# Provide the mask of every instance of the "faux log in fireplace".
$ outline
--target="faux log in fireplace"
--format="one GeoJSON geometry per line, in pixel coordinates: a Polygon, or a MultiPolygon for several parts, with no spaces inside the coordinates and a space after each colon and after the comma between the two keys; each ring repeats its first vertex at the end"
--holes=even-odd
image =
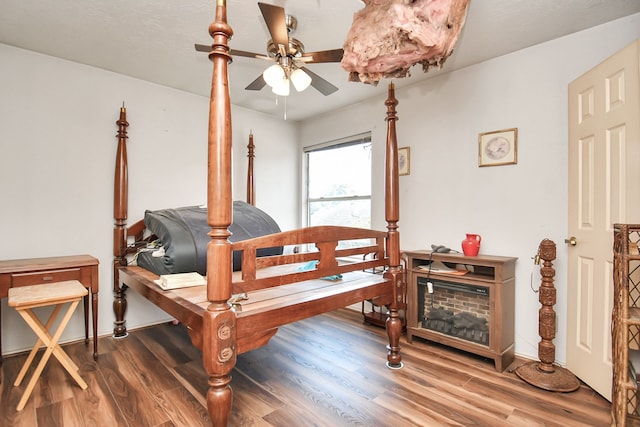
{"type": "Polygon", "coordinates": [[[408,286],[407,303],[407,337],[410,342],[416,336],[450,346],[489,358],[493,359],[497,370],[501,372],[514,361],[515,262],[518,258],[482,255],[471,257],[455,253],[444,254],[427,251],[404,252],[407,259],[408,286]]]}
{"type": "Polygon", "coordinates": [[[490,331],[489,329],[490,313],[489,287],[459,283],[455,283],[419,276],[416,278],[418,287],[418,315],[422,328],[431,330],[468,341],[489,346],[490,331]],[[427,284],[431,281],[431,287],[427,284]]]}

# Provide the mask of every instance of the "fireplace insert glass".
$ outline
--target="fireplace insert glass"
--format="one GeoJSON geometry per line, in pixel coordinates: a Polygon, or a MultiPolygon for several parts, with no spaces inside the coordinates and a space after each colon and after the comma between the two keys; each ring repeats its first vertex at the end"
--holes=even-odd
{"type": "Polygon", "coordinates": [[[485,286],[463,284],[431,279],[418,276],[417,280],[418,288],[418,319],[423,328],[472,342],[488,346],[490,335],[490,307],[489,288],[485,286]]]}

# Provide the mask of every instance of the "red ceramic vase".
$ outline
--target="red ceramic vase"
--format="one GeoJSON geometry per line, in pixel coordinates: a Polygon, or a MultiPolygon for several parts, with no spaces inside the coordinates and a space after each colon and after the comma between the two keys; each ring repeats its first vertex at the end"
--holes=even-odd
{"type": "Polygon", "coordinates": [[[467,233],[465,238],[462,242],[462,248],[464,255],[469,256],[477,256],[479,252],[481,240],[481,236],[477,234],[473,234],[467,233]]]}

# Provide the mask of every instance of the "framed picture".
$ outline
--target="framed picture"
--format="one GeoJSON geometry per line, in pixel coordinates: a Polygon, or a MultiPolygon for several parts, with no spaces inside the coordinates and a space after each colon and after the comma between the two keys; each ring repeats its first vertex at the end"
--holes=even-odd
{"type": "Polygon", "coordinates": [[[479,146],[478,159],[480,167],[504,165],[513,164],[517,164],[517,128],[512,128],[503,130],[481,133],[479,135],[479,146]]]}
{"type": "Polygon", "coordinates": [[[403,147],[398,149],[398,160],[399,174],[400,176],[405,175],[410,175],[410,147],[403,147]]]}

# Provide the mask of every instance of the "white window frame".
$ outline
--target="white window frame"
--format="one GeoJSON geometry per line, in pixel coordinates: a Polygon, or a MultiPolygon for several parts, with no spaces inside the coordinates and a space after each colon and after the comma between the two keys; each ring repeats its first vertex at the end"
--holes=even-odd
{"type": "MultiPolygon", "coordinates": [[[[309,190],[309,166],[308,157],[309,153],[318,151],[334,149],[351,145],[355,145],[368,143],[371,144],[371,131],[359,134],[303,148],[305,169],[304,170],[305,174],[304,178],[305,186],[304,210],[305,214],[305,222],[306,226],[310,226],[310,204],[314,202],[323,201],[337,201],[369,200],[370,210],[372,209],[372,187],[369,191],[369,195],[359,195],[340,197],[331,197],[311,198],[309,190]]],[[[373,176],[371,175],[371,180],[373,184],[373,176]]],[[[370,211],[370,218],[373,213],[370,211]]],[[[368,173],[372,174],[372,170],[368,173]]]]}

